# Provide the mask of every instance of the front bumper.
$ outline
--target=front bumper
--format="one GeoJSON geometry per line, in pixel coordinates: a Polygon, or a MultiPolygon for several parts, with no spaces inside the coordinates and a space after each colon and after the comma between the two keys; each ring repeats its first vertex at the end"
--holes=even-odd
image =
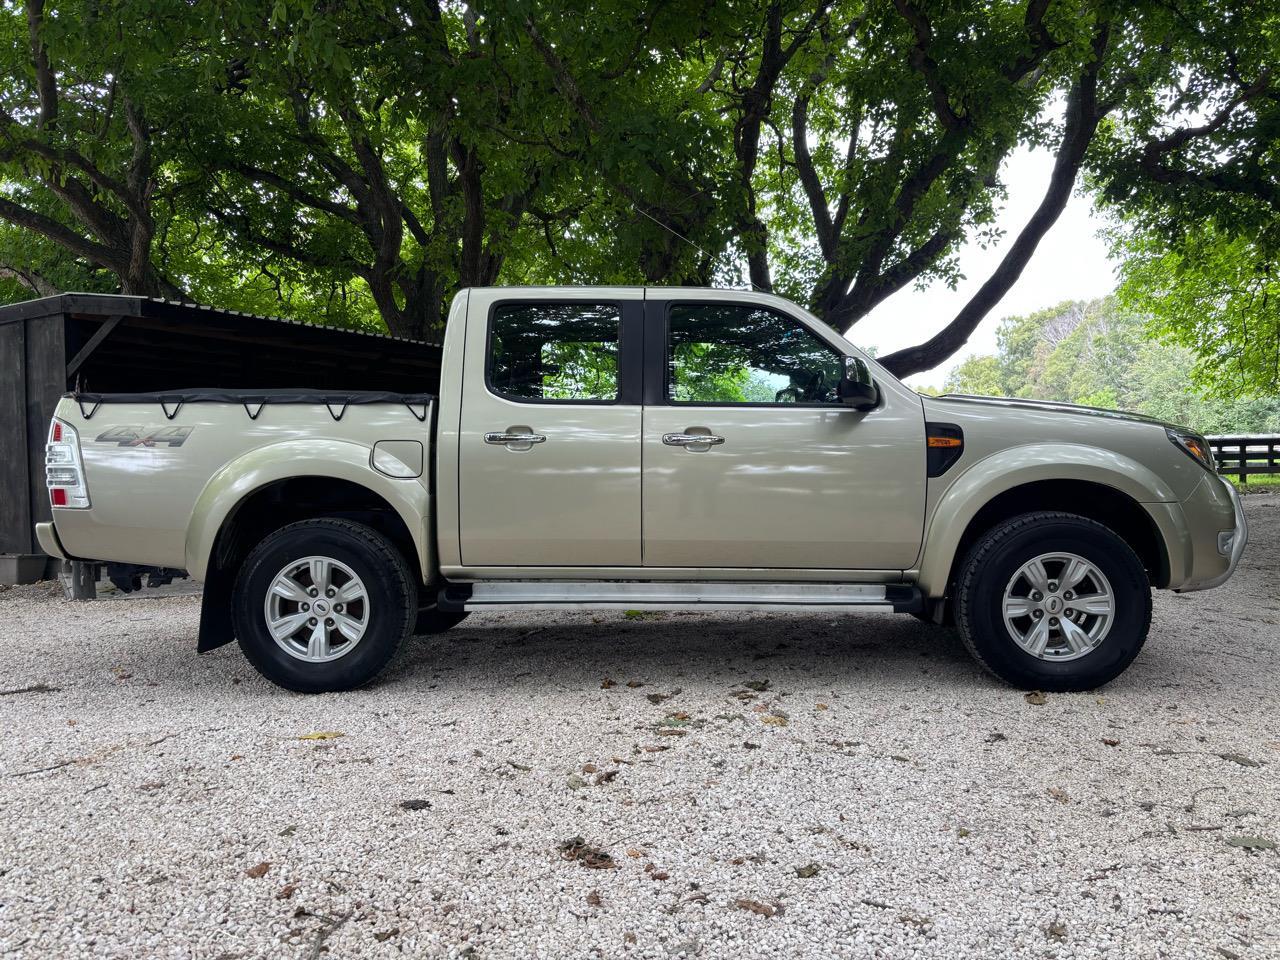
{"type": "Polygon", "coordinates": [[[1215,479],[1224,486],[1232,507],[1234,525],[1231,530],[1224,529],[1217,532],[1215,543],[1218,555],[1226,557],[1226,569],[1216,575],[1183,584],[1176,592],[1188,592],[1214,588],[1224,583],[1234,574],[1244,551],[1248,538],[1248,526],[1240,496],[1234,485],[1224,478],[1219,477],[1215,479]]]}

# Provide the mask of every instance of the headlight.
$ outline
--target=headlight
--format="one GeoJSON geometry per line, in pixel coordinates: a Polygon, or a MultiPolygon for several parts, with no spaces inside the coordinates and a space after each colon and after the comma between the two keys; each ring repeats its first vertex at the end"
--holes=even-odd
{"type": "Polygon", "coordinates": [[[1170,441],[1211,472],[1216,473],[1216,462],[1212,452],[1206,440],[1198,434],[1166,428],[1166,432],[1170,441]]]}

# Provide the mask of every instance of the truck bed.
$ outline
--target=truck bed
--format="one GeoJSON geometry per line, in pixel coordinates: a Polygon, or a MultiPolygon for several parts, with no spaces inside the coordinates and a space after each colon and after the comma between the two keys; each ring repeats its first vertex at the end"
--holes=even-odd
{"type": "MultiPolygon", "coordinates": [[[[198,578],[210,543],[223,517],[222,503],[234,504],[256,489],[290,477],[328,478],[332,484],[350,483],[374,490],[410,515],[429,497],[435,395],[370,391],[193,389],[144,393],[70,393],[61,398],[55,417],[78,433],[90,506],[82,509],[54,509],[57,534],[67,556],[190,570],[198,578]]],[[[428,511],[421,511],[413,523],[419,530],[428,511]]]]}

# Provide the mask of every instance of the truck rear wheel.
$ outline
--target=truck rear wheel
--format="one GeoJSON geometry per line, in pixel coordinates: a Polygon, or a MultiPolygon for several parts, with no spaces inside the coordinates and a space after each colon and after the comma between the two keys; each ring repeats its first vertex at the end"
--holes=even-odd
{"type": "Polygon", "coordinates": [[[237,635],[242,651],[264,677],[289,690],[311,693],[354,689],[372,680],[392,659],[413,627],[417,608],[417,594],[413,574],[404,556],[389,539],[365,525],[341,519],[316,519],[291,524],[269,535],[250,552],[237,579],[232,603],[237,635]]]}
{"type": "Polygon", "coordinates": [[[1059,691],[1087,690],[1103,685],[1123,672],[1138,654],[1148,634],[1152,610],[1150,585],[1145,569],[1130,547],[1111,530],[1089,519],[1065,513],[1043,512],[1020,515],[990,530],[973,545],[962,563],[956,583],[956,626],[969,652],[991,673],[1019,688],[1059,691]]]}

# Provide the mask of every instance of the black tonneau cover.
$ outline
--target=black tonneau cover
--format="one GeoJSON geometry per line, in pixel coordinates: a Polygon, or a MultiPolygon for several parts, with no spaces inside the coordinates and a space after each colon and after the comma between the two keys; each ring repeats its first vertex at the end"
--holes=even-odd
{"type": "Polygon", "coordinates": [[[243,406],[250,419],[257,420],[263,406],[289,404],[325,404],[334,420],[340,420],[348,406],[385,403],[402,404],[420,421],[425,421],[431,404],[437,398],[432,393],[400,393],[385,391],[347,391],[292,389],[272,389],[254,390],[207,388],[192,388],[181,390],[131,393],[98,393],[74,392],[63,395],[78,404],[85,419],[90,419],[103,404],[159,404],[167,419],[173,420],[184,405],[194,403],[235,403],[243,406]]]}

